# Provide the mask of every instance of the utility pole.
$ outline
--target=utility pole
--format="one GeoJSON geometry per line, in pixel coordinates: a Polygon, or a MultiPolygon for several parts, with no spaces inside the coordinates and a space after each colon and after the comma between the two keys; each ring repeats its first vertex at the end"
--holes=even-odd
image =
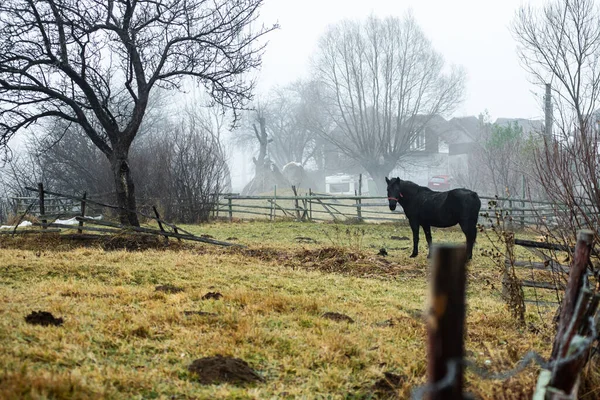
{"type": "Polygon", "coordinates": [[[547,83],[546,85],[545,104],[545,137],[549,142],[552,138],[553,113],[552,105],[551,88],[551,84],[547,83]]]}

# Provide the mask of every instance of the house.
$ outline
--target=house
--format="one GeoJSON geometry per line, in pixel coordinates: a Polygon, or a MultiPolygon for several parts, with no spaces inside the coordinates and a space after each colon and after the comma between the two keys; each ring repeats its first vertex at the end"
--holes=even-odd
{"type": "MultiPolygon", "coordinates": [[[[424,125],[418,134],[411,143],[409,153],[401,159],[399,164],[390,174],[390,176],[412,181],[420,185],[426,186],[428,181],[432,176],[439,175],[443,175],[448,173],[448,142],[444,134],[448,123],[442,116],[418,116],[424,125]]],[[[421,123],[421,121],[416,121],[415,125],[421,123]]]]}
{"type": "MultiPolygon", "coordinates": [[[[477,116],[456,117],[446,120],[439,116],[432,118],[421,135],[417,136],[413,142],[410,153],[402,159],[399,166],[392,171],[392,176],[398,176],[403,179],[410,180],[425,187],[432,177],[438,175],[449,175],[454,177],[456,185],[468,187],[475,187],[480,172],[474,158],[482,139],[488,131],[491,124],[484,121],[483,115],[477,116]]],[[[543,131],[543,121],[518,118],[499,118],[493,123],[504,126],[517,122],[526,135],[534,135],[543,131]]]]}

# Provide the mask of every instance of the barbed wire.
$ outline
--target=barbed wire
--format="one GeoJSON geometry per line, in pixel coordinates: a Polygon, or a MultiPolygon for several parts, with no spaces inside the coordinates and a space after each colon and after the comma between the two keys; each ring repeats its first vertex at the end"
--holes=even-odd
{"type": "Polygon", "coordinates": [[[440,391],[454,384],[457,377],[458,370],[457,366],[460,362],[455,359],[448,361],[447,366],[447,373],[445,377],[441,380],[432,384],[424,385],[414,389],[411,398],[414,400],[419,400],[423,398],[425,394],[440,391]]]}
{"type": "Polygon", "coordinates": [[[599,339],[594,316],[588,317],[590,335],[584,338],[579,344],[576,350],[569,356],[553,361],[546,361],[540,354],[535,351],[528,351],[519,361],[516,367],[510,370],[496,373],[492,373],[478,366],[475,362],[464,359],[452,359],[447,362],[447,374],[443,379],[435,383],[423,385],[413,389],[411,396],[411,400],[419,400],[423,399],[425,394],[440,391],[450,386],[456,382],[458,369],[457,366],[461,364],[479,377],[486,380],[505,380],[514,377],[526,369],[532,361],[543,369],[550,370],[571,362],[579,358],[586,352],[590,350],[594,342],[599,339]]]}

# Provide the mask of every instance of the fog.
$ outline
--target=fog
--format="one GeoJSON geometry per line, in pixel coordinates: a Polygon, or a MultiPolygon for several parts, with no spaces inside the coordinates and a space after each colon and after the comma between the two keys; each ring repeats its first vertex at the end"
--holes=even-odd
{"type": "MultiPolygon", "coordinates": [[[[388,16],[402,17],[411,13],[436,51],[442,54],[448,64],[461,66],[465,69],[467,77],[463,101],[451,115],[458,117],[475,116],[486,111],[491,121],[501,118],[516,118],[530,120],[543,119],[543,88],[533,84],[520,64],[510,26],[522,1],[484,2],[474,0],[442,1],[431,0],[415,1],[374,0],[367,2],[356,0],[305,0],[267,0],[261,12],[261,18],[265,24],[276,22],[280,23],[280,30],[270,33],[261,71],[258,73],[256,98],[265,99],[272,87],[285,85],[300,78],[310,79],[313,71],[312,62],[318,41],[329,25],[334,24],[344,19],[361,20],[372,14],[384,18],[388,16]]],[[[253,175],[252,154],[246,149],[232,150],[232,181],[234,190],[239,192],[253,175]]],[[[542,1],[534,0],[526,4],[539,5],[542,1]]]]}

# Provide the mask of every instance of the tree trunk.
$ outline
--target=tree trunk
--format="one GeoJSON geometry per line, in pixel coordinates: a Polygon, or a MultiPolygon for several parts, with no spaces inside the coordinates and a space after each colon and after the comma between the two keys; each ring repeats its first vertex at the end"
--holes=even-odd
{"type": "Polygon", "coordinates": [[[128,159],[128,151],[120,150],[115,149],[112,155],[109,159],[115,182],[118,206],[121,207],[119,214],[120,221],[122,225],[140,226],[138,217],[135,211],[137,210],[136,203],[134,185],[130,170],[128,159]]]}
{"type": "Polygon", "coordinates": [[[370,176],[374,181],[376,187],[375,194],[371,187],[369,187],[369,191],[371,195],[387,196],[387,184],[385,180],[388,176],[391,171],[390,167],[377,165],[378,166],[373,166],[365,167],[370,176]]]}

